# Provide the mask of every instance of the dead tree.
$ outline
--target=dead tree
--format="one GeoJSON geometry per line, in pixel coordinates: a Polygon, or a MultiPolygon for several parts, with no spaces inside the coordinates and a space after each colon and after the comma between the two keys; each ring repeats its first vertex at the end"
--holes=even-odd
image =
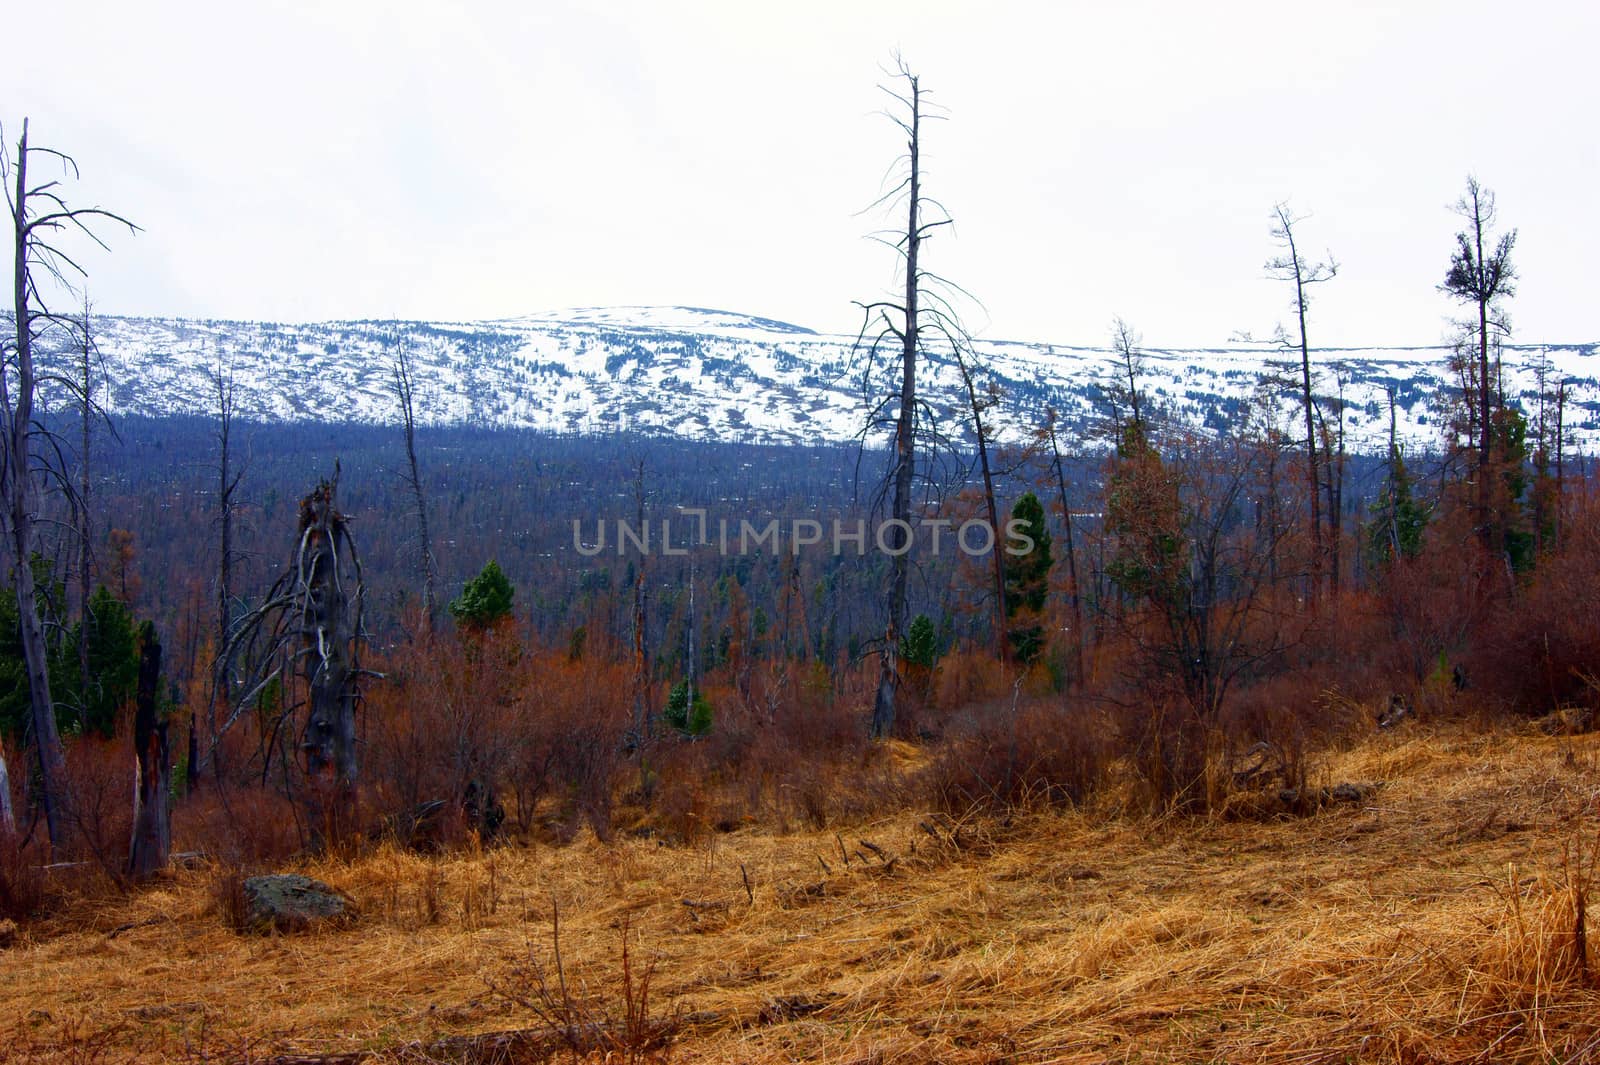
{"type": "MultiPolygon", "coordinates": [[[[1274,206],[1274,224],[1271,234],[1285,253],[1268,261],[1264,267],[1274,279],[1293,282],[1294,297],[1291,303],[1297,322],[1297,335],[1291,339],[1280,327],[1278,339],[1281,346],[1298,348],[1300,356],[1301,381],[1300,385],[1304,419],[1312,558],[1311,602],[1320,594],[1324,562],[1323,531],[1319,494],[1322,489],[1316,424],[1318,420],[1309,352],[1307,313],[1309,305],[1309,286],[1330,280],[1337,275],[1338,265],[1330,256],[1325,262],[1309,263],[1299,253],[1294,228],[1305,216],[1294,216],[1285,202],[1274,206]]],[[[1330,524],[1337,523],[1337,516],[1330,514],[1330,524]]]]}
{"type": "Polygon", "coordinates": [[[402,345],[393,368],[394,390],[401,413],[408,461],[409,481],[415,504],[418,534],[418,547],[422,581],[423,627],[425,637],[431,639],[436,608],[435,590],[437,567],[429,533],[426,500],[420,475],[415,440],[414,391],[412,370],[408,350],[402,345]]]}
{"type": "Polygon", "coordinates": [[[956,363],[966,392],[975,438],[983,489],[987,520],[993,533],[991,556],[994,603],[995,649],[997,658],[1004,662],[1008,660],[1009,641],[1006,614],[1004,564],[1000,546],[1003,531],[998,516],[989,453],[991,434],[983,416],[1001,402],[998,387],[991,381],[983,396],[979,396],[969,359],[970,351],[956,350],[956,363]]]}
{"type": "Polygon", "coordinates": [[[93,377],[95,349],[89,302],[86,295],[81,323],[80,376],[77,399],[80,407],[81,449],[79,460],[79,479],[77,505],[79,630],[77,649],[82,698],[86,704],[94,681],[90,667],[89,652],[90,629],[94,619],[90,609],[92,546],[92,514],[90,509],[92,428],[94,413],[94,384],[93,377]]]}
{"type": "Polygon", "coordinates": [[[168,723],[160,718],[157,711],[157,695],[161,670],[162,649],[152,625],[146,621],[140,632],[140,658],[135,705],[134,738],[136,765],[134,815],[127,874],[134,880],[147,879],[166,866],[171,848],[169,793],[171,782],[171,764],[168,741],[168,723]]]}
{"type": "Polygon", "coordinates": [[[363,678],[379,676],[360,665],[360,653],[366,639],[362,569],[347,517],[336,510],[337,463],[333,480],[325,480],[300,502],[296,551],[261,605],[237,620],[225,653],[238,664],[244,678],[201,761],[211,763],[223,738],[246,712],[271,710],[258,756],[264,781],[270,777],[277,757],[286,789],[293,790],[296,784],[281,735],[294,728],[302,711],[306,720],[300,738],[302,801],[312,845],[319,847],[353,828],[358,770],[356,722],[363,678]],[[282,697],[265,698],[276,689],[282,697]]]}
{"type": "Polygon", "coordinates": [[[1319,413],[1319,427],[1322,440],[1322,465],[1326,475],[1323,479],[1327,510],[1329,586],[1335,594],[1341,586],[1342,566],[1344,477],[1347,457],[1345,447],[1345,388],[1349,375],[1348,367],[1336,362],[1333,367],[1338,392],[1332,402],[1336,419],[1334,428],[1328,425],[1327,418],[1319,413]]]}
{"type": "Polygon", "coordinates": [[[16,827],[10,791],[9,773],[3,751],[0,751],[0,836],[9,837],[15,835],[16,827]]]}
{"type": "Polygon", "coordinates": [[[358,701],[359,653],[363,614],[363,588],[359,564],[345,517],[336,510],[337,469],[333,480],[324,482],[301,503],[299,548],[296,572],[304,677],[308,692],[309,716],[302,743],[308,780],[308,814],[314,840],[337,838],[354,812],[357,765],[355,725],[358,701]]]}
{"type": "Polygon", "coordinates": [[[954,352],[967,340],[945,292],[962,291],[922,265],[922,244],[936,228],[953,223],[937,203],[924,195],[921,180],[922,122],[929,116],[927,94],[914,73],[898,58],[893,77],[904,84],[903,90],[882,86],[898,108],[887,115],[906,137],[904,176],[872,205],[898,207],[905,211],[905,229],[876,238],[896,252],[903,275],[903,298],[858,303],[864,318],[853,350],[864,357],[863,389],[871,403],[863,435],[889,424],[894,428],[890,466],[881,490],[889,496],[891,518],[880,546],[891,555],[885,636],[879,648],[879,676],[869,728],[874,737],[888,736],[895,723],[900,643],[905,632],[913,535],[911,523],[912,497],[917,478],[917,442],[936,434],[931,415],[917,393],[917,362],[928,346],[936,343],[954,352]],[[882,358],[896,371],[893,389],[880,397],[872,377],[882,358]]]}
{"type": "Polygon", "coordinates": [[[0,436],[4,439],[0,462],[0,522],[10,550],[30,697],[31,721],[39,765],[40,797],[52,846],[62,845],[70,800],[50,684],[44,631],[31,562],[37,541],[39,475],[32,446],[36,430],[34,405],[38,376],[33,347],[45,331],[68,324],[63,316],[51,311],[38,285],[42,276],[68,288],[68,275],[85,273],[54,241],[73,230],[106,247],[91,228],[94,222],[107,220],[136,229],[130,222],[101,208],[73,208],[63,199],[60,180],[29,183],[29,165],[37,156],[59,160],[68,176],[78,176],[71,157],[53,150],[29,145],[28,123],[25,118],[15,157],[0,157],[14,237],[12,340],[0,369],[0,436]]]}
{"type": "MultiPolygon", "coordinates": [[[[216,364],[210,375],[217,412],[217,524],[219,539],[217,582],[215,657],[213,665],[211,695],[208,701],[207,725],[213,739],[217,734],[219,708],[227,705],[233,684],[233,666],[228,650],[234,619],[235,518],[238,508],[237,494],[245,471],[243,464],[235,465],[232,434],[237,398],[233,362],[219,352],[216,364]]],[[[187,785],[191,791],[199,784],[198,767],[190,760],[187,785]]],[[[220,761],[213,761],[214,772],[220,778],[222,771],[220,761]]],[[[195,724],[191,717],[191,733],[195,724]]]]}
{"type": "Polygon", "coordinates": [[[1074,639],[1074,685],[1080,685],[1084,682],[1083,623],[1073,524],[1056,427],[1058,416],[1054,408],[1047,406],[1045,423],[1039,433],[1050,446],[1052,465],[1056,480],[1064,527],[1074,639]]]}
{"type": "Polygon", "coordinates": [[[1553,540],[1558,546],[1562,541],[1563,516],[1565,507],[1564,448],[1565,439],[1564,422],[1564,413],[1566,402],[1567,382],[1563,380],[1557,384],[1555,400],[1555,508],[1553,534],[1553,540]]]}
{"type": "Polygon", "coordinates": [[[1131,425],[1134,430],[1142,433],[1144,426],[1144,415],[1141,409],[1141,391],[1139,385],[1139,377],[1143,369],[1143,356],[1140,349],[1142,338],[1129,323],[1119,317],[1114,320],[1112,330],[1113,349],[1121,365],[1120,374],[1126,378],[1126,385],[1116,384],[1111,389],[1114,419],[1120,418],[1119,409],[1124,403],[1129,407],[1131,425]]]}
{"type": "MultiPolygon", "coordinates": [[[[653,726],[650,703],[647,631],[647,609],[646,572],[648,556],[642,556],[633,581],[632,631],[634,668],[633,687],[633,725],[635,740],[641,751],[650,738],[653,726]]],[[[636,528],[644,529],[645,493],[645,459],[641,456],[636,463],[634,491],[636,528]]]]}

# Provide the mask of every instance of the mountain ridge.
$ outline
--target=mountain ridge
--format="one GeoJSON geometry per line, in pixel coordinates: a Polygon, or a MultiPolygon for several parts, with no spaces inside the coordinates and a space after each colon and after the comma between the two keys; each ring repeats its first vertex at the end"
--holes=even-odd
{"type": "MultiPolygon", "coordinates": [[[[317,419],[385,423],[399,420],[390,388],[394,360],[403,349],[412,357],[419,423],[515,427],[582,433],[627,431],[763,443],[834,442],[858,438],[867,422],[867,367],[853,335],[822,333],[797,324],[726,310],[689,307],[589,307],[472,321],[357,319],[304,323],[163,317],[101,317],[95,331],[110,379],[102,402],[112,414],[203,414],[215,407],[213,372],[231,366],[240,417],[264,421],[317,419]]],[[[1394,388],[1401,437],[1423,445],[1439,439],[1431,399],[1447,387],[1446,347],[1393,345],[1315,349],[1319,393],[1331,411],[1341,390],[1352,448],[1379,447],[1388,430],[1387,391],[1394,388]]],[[[1004,393],[997,425],[1002,439],[1021,440],[1052,405],[1069,432],[1086,433],[1106,417],[1104,389],[1119,372],[1113,352],[1097,346],[1028,341],[976,340],[977,359],[1004,393]]],[[[1268,369],[1298,357],[1272,343],[1144,348],[1142,386],[1176,418],[1221,433],[1235,425],[1268,369]]],[[[1567,421],[1581,447],[1600,443],[1600,343],[1505,345],[1507,392],[1532,411],[1535,362],[1542,357],[1569,385],[1567,421]]],[[[922,381],[936,417],[955,427],[965,423],[960,376],[948,357],[931,356],[922,381]]],[[[1290,388],[1276,394],[1281,417],[1291,417],[1298,399],[1290,388]]],[[[891,394],[885,377],[873,396],[891,394]]]]}

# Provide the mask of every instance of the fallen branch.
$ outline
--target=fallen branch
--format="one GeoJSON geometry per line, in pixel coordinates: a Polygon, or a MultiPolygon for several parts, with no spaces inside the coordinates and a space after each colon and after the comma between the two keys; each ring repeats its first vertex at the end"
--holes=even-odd
{"type": "Polygon", "coordinates": [[[142,920],[121,924],[109,931],[106,935],[107,940],[115,939],[124,932],[169,922],[173,919],[169,915],[159,914],[142,920]]]}

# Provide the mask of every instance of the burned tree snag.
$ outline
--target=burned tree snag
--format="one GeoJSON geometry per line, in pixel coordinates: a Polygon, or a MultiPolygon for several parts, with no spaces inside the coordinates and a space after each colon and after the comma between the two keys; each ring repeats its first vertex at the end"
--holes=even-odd
{"type": "Polygon", "coordinates": [[[1055,475],[1063,518],[1072,614],[1074,653],[1074,668],[1073,685],[1080,688],[1084,682],[1084,653],[1083,618],[1071,507],[1068,500],[1066,480],[1064,475],[1058,436],[1056,430],[1058,415],[1054,408],[1046,406],[1046,422],[1041,433],[1050,446],[1052,465],[1055,475]]]}
{"type": "Polygon", "coordinates": [[[140,631],[140,656],[135,705],[134,739],[136,758],[135,802],[128,868],[129,876],[135,880],[147,879],[167,865],[171,843],[169,793],[171,778],[167,722],[159,718],[157,707],[162,650],[152,625],[146,621],[140,631]]]}
{"type": "Polygon", "coordinates": [[[11,801],[9,774],[3,752],[0,752],[0,838],[12,836],[16,833],[15,819],[11,801]]]}
{"type": "Polygon", "coordinates": [[[81,373],[79,394],[81,443],[77,508],[78,526],[78,591],[79,627],[77,650],[82,704],[86,704],[95,679],[90,666],[89,645],[94,616],[90,608],[93,522],[90,509],[92,424],[95,412],[93,398],[94,387],[93,364],[95,354],[90,305],[86,296],[81,325],[81,373]]]}
{"type": "Polygon", "coordinates": [[[952,359],[971,342],[951,302],[972,297],[922,264],[923,244],[937,228],[954,224],[938,202],[922,192],[922,121],[943,116],[929,113],[930,103],[917,75],[897,56],[892,78],[903,87],[880,86],[894,103],[887,116],[905,137],[906,150],[899,163],[900,178],[873,205],[904,211],[905,226],[875,237],[895,251],[904,291],[888,298],[857,304],[864,316],[852,353],[863,360],[862,385],[869,409],[863,435],[892,426],[891,462],[879,489],[878,502],[888,500],[890,519],[880,531],[890,533],[879,545],[890,556],[885,591],[886,627],[879,649],[879,676],[869,723],[871,737],[882,738],[893,734],[900,683],[900,645],[905,634],[914,533],[911,522],[914,490],[918,480],[917,442],[936,448],[939,438],[932,411],[917,392],[917,364],[935,347],[948,351],[952,359]]]}
{"type": "Polygon", "coordinates": [[[432,549],[428,526],[426,499],[420,474],[416,448],[413,377],[409,354],[402,346],[393,369],[394,390],[402,418],[409,470],[409,484],[413,496],[417,521],[419,558],[422,582],[423,632],[428,639],[432,638],[436,606],[435,588],[437,573],[437,563],[432,549]]]}
{"type": "MultiPolygon", "coordinates": [[[[1300,255],[1294,227],[1306,217],[1292,214],[1287,202],[1274,205],[1272,236],[1285,253],[1268,261],[1265,267],[1271,278],[1294,283],[1294,298],[1290,305],[1296,314],[1297,332],[1292,338],[1280,328],[1278,340],[1281,346],[1298,350],[1300,357],[1300,396],[1304,412],[1311,556],[1310,598],[1313,605],[1322,594],[1326,565],[1323,521],[1319,496],[1322,486],[1316,425],[1321,416],[1313,389],[1313,378],[1307,329],[1307,316],[1310,303],[1309,287],[1336,277],[1339,267],[1330,254],[1326,262],[1309,262],[1300,255]]],[[[1328,536],[1337,539],[1337,515],[1330,512],[1328,536]]]]}
{"type": "MultiPolygon", "coordinates": [[[[650,672],[647,636],[647,558],[641,558],[633,583],[633,607],[632,614],[634,674],[633,682],[634,690],[633,727],[636,742],[641,750],[651,737],[653,726],[650,702],[649,678],[650,672]]],[[[637,528],[644,529],[645,497],[645,461],[642,456],[637,462],[634,488],[637,528]]]]}
{"type": "Polygon", "coordinates": [[[362,633],[363,589],[359,565],[345,516],[336,509],[337,466],[333,481],[324,481],[300,503],[299,548],[295,562],[296,602],[291,614],[298,619],[300,654],[310,710],[302,740],[307,778],[307,810],[314,842],[322,844],[349,826],[354,811],[357,770],[355,723],[359,694],[359,643],[362,633]]]}
{"type": "Polygon", "coordinates": [[[30,184],[29,165],[36,155],[60,163],[68,175],[76,177],[76,166],[66,154],[29,144],[28,122],[25,118],[14,157],[0,150],[0,177],[4,177],[13,233],[12,322],[15,332],[9,342],[0,339],[6,357],[0,361],[0,528],[9,546],[30,704],[30,720],[38,763],[40,799],[52,847],[63,845],[70,818],[70,789],[50,684],[44,624],[30,559],[36,547],[40,508],[33,443],[36,430],[35,393],[39,381],[33,345],[62,318],[47,307],[39,289],[36,270],[64,284],[71,273],[83,274],[82,268],[59,248],[61,235],[72,231],[105,248],[91,226],[107,219],[134,229],[130,222],[100,208],[70,208],[56,179],[30,184]]]}
{"type": "Polygon", "coordinates": [[[1007,628],[1004,563],[1001,546],[1002,527],[999,520],[995,499],[994,480],[989,459],[989,445],[993,438],[983,416],[1000,402],[999,388],[991,381],[983,397],[979,396],[967,355],[957,348],[956,361],[968,400],[982,481],[986,517],[995,539],[990,552],[994,602],[995,656],[1002,662],[1008,661],[1010,647],[1007,628]]]}
{"type": "MultiPolygon", "coordinates": [[[[218,710],[228,702],[233,676],[232,662],[228,653],[233,622],[233,569],[236,558],[234,543],[234,518],[238,508],[238,490],[244,474],[243,467],[233,465],[232,434],[236,405],[236,392],[233,363],[219,352],[216,365],[210,376],[217,405],[218,427],[217,490],[219,545],[217,584],[216,654],[213,665],[212,688],[207,710],[207,726],[214,741],[218,732],[218,710]]],[[[191,768],[189,783],[191,792],[198,783],[198,773],[191,768]]],[[[213,768],[219,780],[223,774],[219,759],[213,768]]]]}

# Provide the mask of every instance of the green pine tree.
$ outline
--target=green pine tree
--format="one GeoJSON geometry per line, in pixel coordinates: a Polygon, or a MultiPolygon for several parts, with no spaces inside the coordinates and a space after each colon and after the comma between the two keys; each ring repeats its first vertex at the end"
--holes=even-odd
{"type": "Polygon", "coordinates": [[[1052,564],[1051,539],[1042,504],[1031,491],[1018,498],[1011,512],[1012,522],[1022,522],[1021,528],[1032,541],[1032,546],[1024,555],[1005,555],[1005,613],[1010,624],[1007,635],[1014,655],[1021,662],[1030,663],[1038,657],[1044,645],[1044,632],[1040,617],[1048,597],[1048,579],[1052,564]]]}
{"type": "Polygon", "coordinates": [[[1374,568],[1384,568],[1395,560],[1415,558],[1421,550],[1424,532],[1430,519],[1430,511],[1427,505],[1414,497],[1414,480],[1408,472],[1402,455],[1397,447],[1391,451],[1389,475],[1371,509],[1372,518],[1367,531],[1367,555],[1374,568]]]}
{"type": "Polygon", "coordinates": [[[490,560],[479,574],[467,582],[460,596],[449,604],[450,613],[462,628],[478,631],[489,629],[510,616],[515,589],[495,560],[490,560]]]}
{"type": "Polygon", "coordinates": [[[671,690],[663,716],[667,725],[684,735],[694,737],[705,735],[712,729],[713,711],[703,692],[695,691],[691,701],[688,682],[684,680],[677,683],[671,690]]]}

